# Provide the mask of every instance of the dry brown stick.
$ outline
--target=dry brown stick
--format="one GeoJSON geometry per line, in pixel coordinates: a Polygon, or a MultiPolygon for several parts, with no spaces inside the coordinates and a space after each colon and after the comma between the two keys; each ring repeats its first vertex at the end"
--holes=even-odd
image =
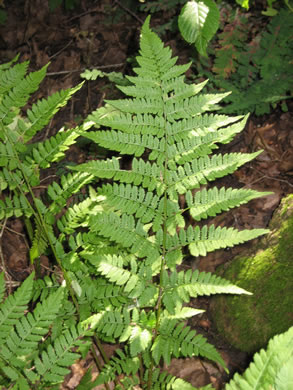
{"type": "Polygon", "coordinates": [[[260,178],[256,179],[253,181],[245,185],[244,187],[248,187],[246,186],[254,184],[264,179],[268,179],[285,183],[291,187],[293,187],[293,183],[292,185],[288,180],[282,179],[277,178],[269,175],[264,174],[263,172],[257,169],[250,166],[249,168],[263,175],[260,178]]]}
{"type": "MultiPolygon", "coordinates": [[[[2,239],[5,228],[6,228],[7,218],[5,218],[4,222],[1,228],[0,235],[0,257],[3,271],[7,280],[11,282],[12,280],[6,268],[5,261],[2,249],[2,239]]],[[[8,287],[9,293],[10,295],[11,291],[11,284],[9,284],[9,289],[8,287]]]]}
{"type": "Polygon", "coordinates": [[[49,57],[49,61],[50,60],[55,57],[57,56],[65,50],[66,50],[67,47],[71,45],[70,44],[74,41],[73,40],[72,38],[64,47],[54,54],[53,55],[49,57]]]}
{"type": "Polygon", "coordinates": [[[82,72],[88,69],[91,70],[95,69],[99,69],[116,68],[121,67],[125,65],[125,63],[119,63],[117,64],[113,64],[105,65],[89,68],[76,69],[72,70],[67,70],[55,72],[50,72],[46,73],[46,76],[51,76],[67,74],[73,73],[82,72]]]}
{"type": "Polygon", "coordinates": [[[114,4],[116,4],[121,8],[128,13],[142,24],[145,22],[141,19],[133,12],[128,8],[121,4],[120,1],[116,0],[114,2],[114,4]]]}

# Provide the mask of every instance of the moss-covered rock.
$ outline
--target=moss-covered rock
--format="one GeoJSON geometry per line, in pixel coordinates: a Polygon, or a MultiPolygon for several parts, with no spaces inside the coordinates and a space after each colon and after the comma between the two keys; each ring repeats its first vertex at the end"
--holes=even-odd
{"type": "Polygon", "coordinates": [[[217,328],[230,344],[243,351],[253,353],[266,345],[269,339],[276,334],[286,331],[293,323],[293,194],[284,199],[274,215],[270,224],[271,231],[247,257],[237,257],[231,263],[219,270],[220,275],[230,280],[239,286],[253,293],[253,296],[221,296],[214,298],[211,305],[214,322],[217,328]]]}

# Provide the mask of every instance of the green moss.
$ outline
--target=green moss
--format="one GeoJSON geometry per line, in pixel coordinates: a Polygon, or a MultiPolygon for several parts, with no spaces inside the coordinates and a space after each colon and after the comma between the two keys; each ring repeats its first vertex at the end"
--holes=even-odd
{"type": "MultiPolygon", "coordinates": [[[[229,267],[224,271],[220,271],[221,275],[247,290],[252,292],[254,296],[222,296],[213,299],[212,308],[215,323],[218,329],[231,344],[240,349],[247,352],[253,352],[266,345],[268,341],[273,335],[286,331],[293,323],[293,215],[286,219],[284,217],[284,207],[279,214],[284,220],[279,230],[275,230],[270,237],[264,240],[260,246],[262,248],[267,245],[267,249],[258,249],[256,255],[249,257],[243,257],[234,259],[229,267]],[[270,242],[276,242],[277,237],[277,244],[271,247],[270,242]]],[[[293,195],[289,202],[284,202],[287,211],[293,209],[293,195]]]]}

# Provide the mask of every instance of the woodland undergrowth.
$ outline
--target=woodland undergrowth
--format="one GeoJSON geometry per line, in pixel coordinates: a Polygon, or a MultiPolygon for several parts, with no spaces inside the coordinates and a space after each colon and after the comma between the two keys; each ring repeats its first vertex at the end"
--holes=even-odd
{"type": "MultiPolygon", "coordinates": [[[[109,101],[89,116],[80,127],[63,130],[42,142],[34,142],[34,136],[46,126],[54,115],[82,85],[56,93],[31,105],[30,109],[24,109],[30,97],[45,76],[47,67],[27,74],[28,62],[16,63],[17,59],[0,66],[0,185],[1,189],[0,210],[3,231],[12,218],[23,218],[30,244],[30,262],[34,271],[14,293],[7,295],[5,285],[5,259],[1,253],[3,272],[0,281],[0,383],[3,389],[59,389],[73,362],[91,352],[99,371],[98,377],[92,382],[91,367],[79,383],[77,390],[90,389],[103,384],[107,390],[113,384],[116,389],[196,389],[190,384],[163,371],[163,364],[169,365],[172,358],[200,356],[226,368],[220,353],[203,337],[187,325],[188,319],[203,312],[193,307],[192,300],[199,296],[217,294],[251,294],[217,276],[196,270],[181,270],[180,265],[190,256],[205,256],[208,252],[233,246],[266,234],[266,229],[241,230],[209,224],[207,219],[265,194],[253,190],[211,187],[209,183],[232,172],[261,153],[217,153],[220,144],[226,144],[244,128],[248,116],[231,117],[216,113],[226,93],[206,94],[201,92],[207,82],[194,85],[185,83],[184,76],[191,64],[176,65],[177,59],[150,28],[148,17],[142,29],[135,76],[126,76],[131,85],[118,87],[128,98],[109,101]],[[44,195],[37,197],[35,190],[40,184],[40,173],[59,162],[80,136],[113,151],[113,157],[68,167],[70,171],[48,186],[44,195]],[[41,277],[40,256],[47,254],[59,271],[41,277]],[[110,361],[103,350],[103,342],[120,344],[110,361]],[[184,197],[184,204],[178,199],[184,197]],[[97,355],[97,349],[104,362],[97,355]]],[[[273,339],[267,351],[262,351],[243,377],[235,376],[226,389],[255,389],[270,383],[284,384],[293,352],[288,343],[293,338],[291,330],[273,339]]]]}

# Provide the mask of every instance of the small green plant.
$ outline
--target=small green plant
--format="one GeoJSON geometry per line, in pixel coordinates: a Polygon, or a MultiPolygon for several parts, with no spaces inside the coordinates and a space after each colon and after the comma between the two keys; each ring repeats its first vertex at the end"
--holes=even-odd
{"type": "Polygon", "coordinates": [[[286,99],[292,98],[293,84],[293,66],[292,62],[293,48],[292,38],[293,30],[293,22],[292,13],[283,8],[276,16],[272,18],[267,27],[252,39],[248,33],[253,25],[247,15],[238,13],[231,14],[227,13],[228,20],[218,38],[217,48],[214,50],[215,58],[212,69],[215,74],[205,70],[200,72],[210,79],[216,89],[223,89],[232,91],[232,95],[225,97],[224,102],[228,103],[222,111],[224,113],[243,113],[249,111],[259,116],[270,112],[271,107],[275,107],[276,103],[282,102],[281,108],[285,111],[287,110],[286,99]]]}
{"type": "Polygon", "coordinates": [[[243,375],[236,374],[229,384],[226,385],[225,389],[228,390],[273,389],[280,390],[288,390],[292,388],[293,378],[292,368],[293,360],[293,326],[288,331],[282,334],[274,336],[270,341],[266,350],[262,350],[254,355],[253,361],[243,375]]]}

